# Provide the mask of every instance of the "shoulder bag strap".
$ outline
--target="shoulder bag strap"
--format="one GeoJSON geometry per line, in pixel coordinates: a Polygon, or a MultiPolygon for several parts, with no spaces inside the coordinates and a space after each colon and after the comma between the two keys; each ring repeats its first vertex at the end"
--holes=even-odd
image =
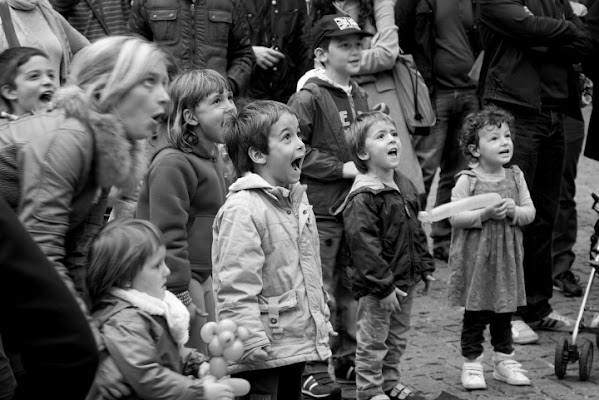
{"type": "Polygon", "coordinates": [[[8,48],[21,47],[17,37],[12,20],[9,6],[7,0],[0,0],[0,16],[2,23],[3,28],[8,44],[8,48]]]}

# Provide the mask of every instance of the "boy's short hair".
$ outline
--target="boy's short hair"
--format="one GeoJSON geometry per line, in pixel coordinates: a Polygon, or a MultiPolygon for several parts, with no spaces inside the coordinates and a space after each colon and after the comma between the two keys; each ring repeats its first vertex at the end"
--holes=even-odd
{"type": "MultiPolygon", "coordinates": [[[[10,48],[0,53],[0,88],[7,85],[12,89],[15,89],[15,81],[19,68],[30,60],[33,56],[40,56],[49,59],[48,55],[43,51],[39,49],[30,47],[16,47],[14,48],[10,48]]],[[[0,93],[0,97],[8,104],[8,99],[5,99],[0,93]]]]}
{"type": "Polygon", "coordinates": [[[346,141],[348,145],[352,159],[360,173],[368,173],[368,165],[366,161],[359,158],[358,154],[363,153],[365,149],[365,143],[368,131],[376,122],[386,122],[392,124],[397,130],[397,126],[394,120],[388,115],[379,111],[369,111],[359,115],[345,132],[346,141]]]}
{"type": "Polygon", "coordinates": [[[338,38],[344,36],[355,34],[362,38],[368,36],[373,36],[373,34],[362,30],[359,26],[351,17],[347,17],[336,15],[325,15],[318,21],[316,23],[312,29],[312,46],[313,50],[319,47],[327,49],[331,38],[338,38]],[[330,40],[326,42],[326,47],[321,46],[323,40],[328,38],[330,40]]]}
{"type": "Polygon", "coordinates": [[[465,117],[462,129],[462,131],[458,140],[460,148],[465,156],[470,160],[474,160],[475,158],[467,147],[470,145],[478,146],[479,140],[478,131],[486,126],[493,125],[499,128],[504,123],[508,124],[512,137],[514,134],[514,118],[509,112],[494,105],[488,105],[480,111],[476,113],[472,113],[465,117]]]}
{"type": "Polygon", "coordinates": [[[285,114],[289,114],[297,118],[297,114],[285,104],[279,102],[267,100],[261,100],[250,103],[240,110],[237,115],[229,115],[225,123],[225,144],[229,155],[235,168],[238,177],[243,176],[247,172],[254,172],[254,164],[249,155],[249,150],[253,147],[266,155],[269,154],[269,139],[271,127],[278,122],[281,117],[285,114]]]}

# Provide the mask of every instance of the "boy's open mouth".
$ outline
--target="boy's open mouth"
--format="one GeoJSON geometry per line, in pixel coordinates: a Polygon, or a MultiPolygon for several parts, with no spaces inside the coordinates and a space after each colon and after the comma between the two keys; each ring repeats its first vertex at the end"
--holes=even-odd
{"type": "Polygon", "coordinates": [[[39,98],[41,102],[48,102],[52,101],[53,95],[54,95],[54,91],[46,91],[42,93],[39,98]]]}
{"type": "Polygon", "coordinates": [[[505,149],[501,151],[500,150],[500,154],[509,154],[510,150],[509,152],[509,149],[505,149]]]}
{"type": "Polygon", "coordinates": [[[295,159],[291,162],[291,165],[294,170],[301,170],[301,165],[302,167],[304,157],[302,156],[295,159]]]}
{"type": "Polygon", "coordinates": [[[397,156],[398,154],[398,150],[394,148],[394,149],[389,150],[388,153],[390,155],[397,156]]]}

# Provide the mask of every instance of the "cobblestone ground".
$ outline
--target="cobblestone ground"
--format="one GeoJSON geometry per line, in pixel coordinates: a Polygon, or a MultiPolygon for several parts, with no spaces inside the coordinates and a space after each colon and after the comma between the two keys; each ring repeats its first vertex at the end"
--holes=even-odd
{"type": "MultiPolygon", "coordinates": [[[[427,297],[417,295],[414,301],[412,320],[412,329],[409,334],[407,350],[402,360],[402,382],[424,393],[427,399],[436,399],[443,391],[462,399],[525,399],[536,400],[557,399],[562,400],[599,399],[599,352],[597,348],[595,334],[583,332],[579,337],[590,338],[595,349],[595,358],[589,381],[583,382],[579,381],[578,363],[568,365],[566,377],[560,381],[554,374],[555,343],[562,337],[571,338],[571,334],[556,332],[539,332],[540,339],[538,343],[530,345],[515,345],[517,359],[528,372],[533,386],[515,387],[492,379],[492,350],[487,329],[486,335],[484,367],[488,390],[469,392],[462,388],[460,380],[462,361],[459,341],[463,312],[446,306],[448,267],[442,263],[437,265],[436,281],[427,297]]],[[[581,284],[585,288],[590,272],[588,261],[589,238],[592,233],[593,225],[599,215],[591,210],[592,201],[590,193],[599,190],[599,163],[581,156],[577,183],[578,220],[579,224],[578,240],[574,250],[577,256],[573,272],[580,276],[581,284]]],[[[556,311],[575,319],[580,308],[582,298],[567,298],[555,290],[551,303],[556,311]]],[[[599,312],[599,279],[595,279],[587,305],[599,312]]],[[[354,387],[344,387],[344,398],[352,398],[356,395],[354,387]]],[[[584,314],[588,323],[595,311],[588,311],[584,314]]]]}

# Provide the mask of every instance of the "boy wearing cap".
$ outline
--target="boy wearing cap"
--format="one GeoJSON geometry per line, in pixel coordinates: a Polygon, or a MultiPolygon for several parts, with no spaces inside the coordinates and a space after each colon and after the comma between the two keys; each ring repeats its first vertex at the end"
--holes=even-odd
{"type": "MultiPolygon", "coordinates": [[[[346,197],[358,172],[345,140],[345,131],[359,114],[368,111],[366,94],[350,77],[358,73],[361,59],[361,38],[372,35],[362,30],[352,18],[329,14],[317,22],[312,31],[312,44],[316,58],[323,65],[289,101],[289,106],[297,113],[300,127],[300,136],[306,147],[306,154],[302,168],[301,183],[308,185],[307,196],[314,209],[320,241],[320,253],[325,289],[334,298],[330,300],[331,318],[339,335],[332,340],[333,360],[337,382],[355,381],[354,364],[356,344],[356,302],[352,296],[350,282],[346,269],[349,264],[349,256],[342,223],[336,220],[330,213],[330,209],[338,200],[346,197]]],[[[333,383],[328,373],[327,364],[306,364],[302,389],[304,394],[316,398],[340,398],[341,392],[333,383]]]]}

